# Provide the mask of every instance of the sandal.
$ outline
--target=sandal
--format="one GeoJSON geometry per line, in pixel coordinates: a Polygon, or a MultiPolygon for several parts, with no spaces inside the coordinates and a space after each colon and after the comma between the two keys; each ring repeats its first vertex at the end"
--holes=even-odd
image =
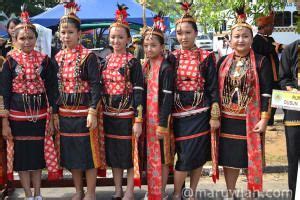
{"type": "Polygon", "coordinates": [[[34,200],[43,200],[42,196],[38,195],[40,196],[36,196],[35,195],[34,200]]]}

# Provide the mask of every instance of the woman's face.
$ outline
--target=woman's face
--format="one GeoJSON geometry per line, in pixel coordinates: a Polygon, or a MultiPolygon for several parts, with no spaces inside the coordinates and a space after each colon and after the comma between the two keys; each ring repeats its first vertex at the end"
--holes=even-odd
{"type": "Polygon", "coordinates": [[[30,53],[34,49],[36,42],[37,39],[35,33],[29,27],[27,30],[23,29],[20,29],[17,34],[16,37],[16,39],[17,47],[22,50],[22,51],[26,53],[30,53]]]}
{"type": "Polygon", "coordinates": [[[63,44],[67,49],[71,49],[75,48],[78,44],[80,38],[81,32],[82,31],[79,31],[73,23],[64,23],[60,25],[60,39],[63,44]]]}
{"type": "Polygon", "coordinates": [[[126,28],[120,27],[113,27],[110,29],[109,36],[109,41],[114,50],[114,52],[118,53],[122,53],[126,51],[126,47],[129,42],[130,42],[130,38],[127,33],[125,29],[126,28]]]}
{"type": "Polygon", "coordinates": [[[158,39],[157,36],[153,35],[152,36],[148,35],[146,35],[145,39],[144,37],[144,41],[143,45],[145,54],[148,59],[152,59],[156,58],[160,55],[161,55],[164,48],[164,45],[161,44],[158,39]]]}
{"type": "Polygon", "coordinates": [[[179,23],[176,28],[176,36],[178,41],[182,47],[182,49],[190,49],[194,47],[195,39],[197,36],[197,32],[196,32],[191,24],[187,22],[182,22],[184,23],[179,23]]]}
{"type": "Polygon", "coordinates": [[[242,54],[243,56],[249,52],[253,41],[253,37],[250,29],[249,29],[245,27],[238,27],[232,30],[231,45],[234,50],[239,54],[242,54]]]}
{"type": "Polygon", "coordinates": [[[16,25],[14,22],[11,22],[8,27],[8,32],[9,36],[13,38],[14,36],[14,32],[16,25]]]}

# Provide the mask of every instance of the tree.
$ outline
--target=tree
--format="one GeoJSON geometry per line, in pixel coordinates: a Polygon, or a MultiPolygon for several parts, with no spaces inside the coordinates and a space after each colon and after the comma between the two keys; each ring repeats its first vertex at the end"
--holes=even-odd
{"type": "MultiPolygon", "coordinates": [[[[218,26],[219,28],[225,20],[231,19],[235,18],[235,14],[232,8],[245,4],[247,13],[249,17],[255,18],[263,14],[268,14],[270,8],[275,8],[279,9],[284,7],[284,0],[257,0],[255,5],[247,0],[193,0],[193,8],[191,12],[193,13],[198,23],[203,26],[205,30],[209,29],[218,30],[218,26]]],[[[167,14],[168,14],[173,22],[177,18],[181,16],[180,6],[176,2],[176,0],[146,0],[147,4],[147,7],[156,12],[163,10],[167,14]]],[[[251,22],[254,24],[254,21],[251,22]]]]}
{"type": "Polygon", "coordinates": [[[21,5],[24,3],[26,3],[28,7],[28,11],[31,17],[32,16],[33,16],[45,11],[46,8],[50,8],[58,4],[60,2],[57,0],[0,0],[0,10],[1,10],[5,11],[8,16],[14,13],[18,16],[20,15],[21,11],[21,5]]]}

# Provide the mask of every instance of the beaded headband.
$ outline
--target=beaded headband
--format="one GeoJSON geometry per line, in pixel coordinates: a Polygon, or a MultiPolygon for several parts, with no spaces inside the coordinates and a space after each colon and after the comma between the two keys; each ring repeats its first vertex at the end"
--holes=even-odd
{"type": "Polygon", "coordinates": [[[115,13],[115,17],[116,21],[110,25],[110,28],[115,27],[122,27],[128,29],[130,29],[129,24],[126,20],[126,18],[130,15],[127,12],[128,7],[124,4],[117,4],[118,9],[117,9],[115,13]]]}
{"type": "Polygon", "coordinates": [[[180,19],[176,20],[175,24],[177,25],[177,24],[185,22],[191,22],[196,23],[196,21],[190,13],[190,12],[193,2],[189,3],[186,1],[180,3],[181,7],[181,8],[184,12],[184,13],[180,19]]]}

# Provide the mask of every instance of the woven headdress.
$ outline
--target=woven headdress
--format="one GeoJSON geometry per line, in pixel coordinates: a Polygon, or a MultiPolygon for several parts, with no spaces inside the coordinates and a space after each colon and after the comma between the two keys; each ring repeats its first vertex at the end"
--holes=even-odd
{"type": "Polygon", "coordinates": [[[115,15],[115,19],[116,19],[114,23],[111,24],[110,27],[123,27],[129,29],[130,29],[129,24],[126,20],[129,15],[127,12],[128,7],[124,4],[117,4],[118,9],[116,10],[115,15]]]}
{"type": "Polygon", "coordinates": [[[162,38],[164,38],[164,32],[166,31],[166,27],[164,23],[164,17],[162,12],[159,12],[158,14],[153,17],[153,26],[151,27],[146,28],[142,33],[143,37],[146,37],[148,35],[153,36],[151,35],[156,35],[162,38]]]}
{"type": "Polygon", "coordinates": [[[60,21],[61,25],[63,23],[68,23],[68,20],[71,19],[75,20],[76,21],[80,24],[81,22],[80,18],[76,15],[76,14],[78,10],[79,12],[80,8],[77,3],[73,2],[70,2],[68,3],[64,6],[65,10],[65,15],[61,17],[60,21]]]}
{"type": "Polygon", "coordinates": [[[193,2],[190,3],[186,1],[180,3],[181,7],[181,8],[184,12],[184,13],[180,19],[176,20],[175,24],[177,25],[177,24],[185,22],[191,22],[196,23],[196,21],[192,15],[190,13],[191,8],[193,4],[193,2]]]}
{"type": "Polygon", "coordinates": [[[26,30],[29,28],[35,30],[36,30],[36,27],[30,22],[29,13],[27,11],[27,5],[24,3],[21,7],[21,15],[20,17],[22,22],[15,27],[15,30],[22,28],[26,30]]]}
{"type": "Polygon", "coordinates": [[[250,29],[252,32],[252,26],[246,22],[247,18],[247,16],[245,12],[245,6],[243,3],[243,5],[235,9],[236,15],[236,21],[235,25],[232,26],[231,29],[232,30],[238,27],[244,27],[250,29]]]}

